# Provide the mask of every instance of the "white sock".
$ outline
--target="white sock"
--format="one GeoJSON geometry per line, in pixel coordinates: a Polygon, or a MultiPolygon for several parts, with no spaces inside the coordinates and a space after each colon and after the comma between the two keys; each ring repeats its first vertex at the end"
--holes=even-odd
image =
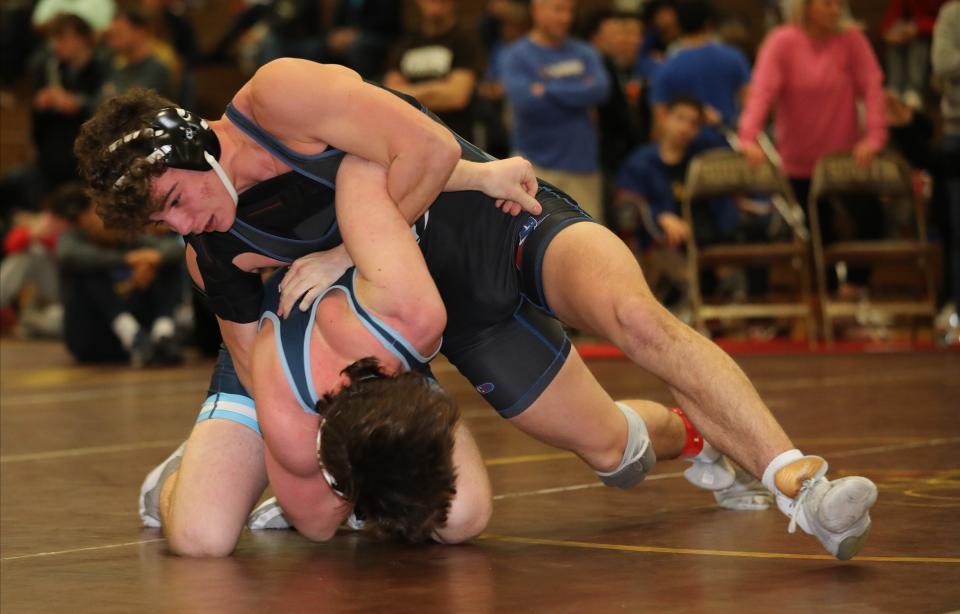
{"type": "Polygon", "coordinates": [[[124,348],[128,350],[132,348],[135,337],[140,330],[140,326],[137,320],[129,313],[123,312],[114,319],[111,326],[112,330],[120,340],[124,348]]]}
{"type": "Polygon", "coordinates": [[[151,332],[151,338],[154,340],[165,338],[173,337],[175,330],[175,324],[171,317],[160,317],[155,320],[151,332]]]}

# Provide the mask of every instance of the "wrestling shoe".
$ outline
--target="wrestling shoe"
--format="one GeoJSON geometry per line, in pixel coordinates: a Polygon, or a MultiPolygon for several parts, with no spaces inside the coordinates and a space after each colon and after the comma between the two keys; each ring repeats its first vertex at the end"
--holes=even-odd
{"type": "Polygon", "coordinates": [[[142,369],[152,365],[155,352],[155,347],[153,341],[147,332],[141,329],[137,333],[129,350],[130,362],[131,366],[136,369],[142,369]]]}
{"type": "Polygon", "coordinates": [[[730,488],[734,485],[736,477],[734,469],[724,456],[714,453],[714,459],[703,452],[695,457],[685,458],[692,465],[683,472],[688,482],[700,489],[718,491],[730,488]]]}
{"type": "MultiPolygon", "coordinates": [[[[252,530],[282,530],[294,528],[285,517],[275,497],[271,497],[255,508],[249,516],[247,526],[252,530]]],[[[344,524],[348,528],[354,530],[362,530],[365,525],[365,521],[358,517],[355,512],[351,512],[344,524]]]]}
{"type": "Polygon", "coordinates": [[[869,511],[876,501],[878,493],[876,485],[867,478],[856,476],[846,477],[831,481],[826,479],[827,463],[823,461],[821,467],[811,478],[804,480],[797,496],[792,501],[780,494],[778,501],[782,510],[791,518],[788,531],[794,533],[798,525],[805,532],[816,537],[830,553],[840,560],[848,560],[855,556],[868,536],[871,525],[869,511]]]}
{"type": "Polygon", "coordinates": [[[714,491],[714,496],[718,504],[723,508],[738,511],[761,511],[769,509],[774,500],[773,495],[763,486],[761,482],[745,471],[738,464],[730,462],[735,472],[735,479],[732,485],[726,488],[714,491]]]}
{"type": "Polygon", "coordinates": [[[141,486],[139,498],[139,514],[144,526],[154,528],[161,528],[160,509],[160,494],[165,480],[179,467],[186,445],[185,441],[166,459],[149,473],[144,480],[141,486]]]}

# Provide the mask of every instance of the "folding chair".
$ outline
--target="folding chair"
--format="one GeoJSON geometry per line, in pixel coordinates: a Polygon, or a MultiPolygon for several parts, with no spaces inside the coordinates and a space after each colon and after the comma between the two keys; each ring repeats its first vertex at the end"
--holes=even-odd
{"type": "Polygon", "coordinates": [[[776,204],[775,215],[779,215],[789,228],[789,239],[760,244],[724,244],[700,246],[692,232],[687,244],[688,255],[687,264],[694,323],[698,329],[705,330],[705,321],[711,319],[744,319],[757,317],[792,318],[802,321],[811,341],[816,338],[814,313],[811,303],[811,276],[802,211],[798,205],[786,177],[769,160],[756,167],[749,166],[741,153],[721,148],[705,152],[694,158],[688,170],[682,207],[684,220],[694,229],[692,209],[694,202],[702,199],[754,193],[770,195],[776,204]],[[794,301],[754,302],[731,304],[704,304],[698,276],[701,268],[714,268],[724,264],[773,266],[783,263],[795,272],[799,292],[794,301]]]}
{"type": "Polygon", "coordinates": [[[933,273],[930,266],[931,248],[927,241],[925,213],[921,197],[914,197],[911,169],[902,157],[891,151],[883,151],[866,167],[858,166],[847,152],[827,155],[820,160],[815,168],[809,199],[809,211],[818,285],[818,292],[825,339],[829,344],[834,340],[833,319],[854,316],[860,307],[854,303],[833,300],[827,293],[827,269],[839,262],[859,264],[894,263],[914,263],[922,278],[923,295],[912,299],[871,301],[871,307],[882,315],[893,316],[935,317],[935,307],[933,273]],[[817,203],[823,198],[834,199],[853,194],[874,194],[879,196],[888,214],[887,220],[904,221],[896,230],[897,237],[893,239],[842,241],[824,247],[817,203]]]}

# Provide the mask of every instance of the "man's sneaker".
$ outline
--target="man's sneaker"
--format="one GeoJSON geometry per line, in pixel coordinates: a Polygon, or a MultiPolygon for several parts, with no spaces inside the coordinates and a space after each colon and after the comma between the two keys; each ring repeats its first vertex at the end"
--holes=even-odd
{"type": "MultiPolygon", "coordinates": [[[[294,528],[285,517],[275,497],[271,497],[254,509],[249,516],[247,526],[252,530],[281,530],[294,528]]],[[[352,530],[358,531],[363,529],[366,522],[353,511],[345,521],[344,526],[352,530]]]]}
{"type": "Polygon", "coordinates": [[[166,336],[153,340],[153,354],[150,361],[150,366],[177,366],[183,363],[184,360],[180,346],[176,339],[172,336],[166,336]]]}
{"type": "Polygon", "coordinates": [[[185,441],[166,459],[148,474],[141,485],[139,500],[139,514],[144,526],[156,528],[161,527],[160,512],[160,495],[164,481],[179,467],[186,445],[185,441]]]}
{"type": "Polygon", "coordinates": [[[278,529],[293,529],[292,525],[287,521],[275,497],[271,497],[263,502],[252,511],[249,516],[247,526],[253,530],[278,529]]]}
{"type": "Polygon", "coordinates": [[[848,560],[857,554],[869,533],[871,522],[869,511],[876,501],[878,492],[875,484],[867,478],[856,476],[846,477],[831,481],[825,478],[826,468],[825,462],[822,470],[812,478],[805,481],[799,493],[795,499],[788,531],[794,533],[797,525],[807,533],[815,536],[831,554],[841,560],[848,560]]]}
{"type": "Polygon", "coordinates": [[[151,365],[154,358],[154,345],[152,340],[147,332],[141,329],[135,336],[132,346],[129,351],[131,366],[137,369],[141,369],[151,365]]]}
{"type": "Polygon", "coordinates": [[[763,486],[761,482],[749,474],[736,464],[731,462],[735,472],[735,480],[733,484],[725,489],[714,491],[714,497],[720,506],[735,511],[761,511],[769,509],[774,500],[773,495],[763,486]]]}
{"type": "Polygon", "coordinates": [[[699,456],[685,459],[692,464],[684,472],[684,476],[692,485],[705,490],[718,491],[732,487],[735,481],[735,471],[727,459],[721,455],[712,461],[703,459],[699,456]]]}

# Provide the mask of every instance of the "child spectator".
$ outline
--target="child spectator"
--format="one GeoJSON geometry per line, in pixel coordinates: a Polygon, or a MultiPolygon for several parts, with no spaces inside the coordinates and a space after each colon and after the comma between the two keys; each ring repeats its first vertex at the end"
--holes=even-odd
{"type": "Polygon", "coordinates": [[[36,166],[45,192],[65,183],[78,180],[77,161],[73,154],[73,145],[81,126],[92,114],[104,76],[104,67],[95,54],[94,30],[85,20],[73,14],[61,14],[50,22],[47,32],[49,47],[40,56],[33,69],[34,87],[32,115],[32,133],[36,154],[36,166]]]}
{"type": "Polygon", "coordinates": [[[149,235],[134,241],[127,241],[104,228],[81,187],[65,186],[52,198],[51,211],[68,222],[72,226],[62,234],[57,244],[61,293],[64,311],[64,336],[67,348],[79,362],[128,361],[136,367],[177,364],[183,360],[175,338],[173,314],[182,297],[183,272],[181,267],[183,248],[180,239],[170,233],[149,235]]]}

